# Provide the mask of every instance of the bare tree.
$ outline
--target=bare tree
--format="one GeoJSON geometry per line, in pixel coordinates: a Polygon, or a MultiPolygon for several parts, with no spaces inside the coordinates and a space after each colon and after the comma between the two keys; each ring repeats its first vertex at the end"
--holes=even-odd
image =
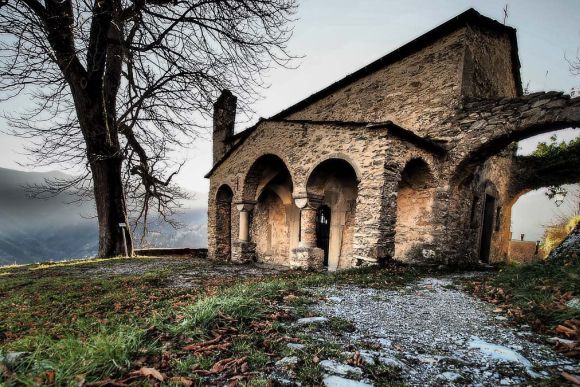
{"type": "MultiPolygon", "coordinates": [[[[0,97],[5,101],[26,93],[36,104],[22,114],[6,114],[15,135],[30,138],[29,150],[36,164],[80,165],[85,172],[73,180],[54,182],[44,193],[58,193],[73,187],[89,187],[94,198],[99,225],[99,255],[106,257],[123,253],[123,232],[119,227],[119,223],[128,223],[128,202],[136,220],[146,221],[151,209],[168,219],[183,193],[172,181],[182,164],[170,162],[168,153],[194,140],[198,135],[217,95],[223,89],[230,89],[240,97],[242,112],[252,103],[259,88],[265,86],[260,74],[275,64],[287,66],[293,58],[288,54],[287,43],[292,33],[291,24],[297,7],[296,0],[84,0],[0,0],[0,97]]],[[[132,234],[127,231],[126,236],[132,252],[132,234]]]]}

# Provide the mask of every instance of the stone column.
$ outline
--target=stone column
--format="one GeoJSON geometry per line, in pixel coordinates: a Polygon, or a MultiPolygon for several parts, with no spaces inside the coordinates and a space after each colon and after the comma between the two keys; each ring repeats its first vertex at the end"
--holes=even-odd
{"type": "Polygon", "coordinates": [[[317,208],[310,206],[306,206],[300,209],[300,238],[299,247],[303,247],[310,248],[317,247],[316,222],[317,212],[317,208]]]}
{"type": "Polygon", "coordinates": [[[240,202],[236,203],[236,207],[240,213],[239,216],[239,233],[238,240],[232,244],[232,261],[239,263],[247,263],[255,260],[255,243],[251,242],[249,237],[250,215],[255,203],[251,202],[240,202]]]}
{"type": "Polygon", "coordinates": [[[249,218],[250,212],[253,208],[253,204],[241,203],[236,205],[240,213],[239,216],[239,241],[245,242],[249,241],[249,218]]]}
{"type": "Polygon", "coordinates": [[[299,247],[292,250],[291,254],[290,265],[295,268],[310,269],[319,270],[323,268],[324,256],[324,250],[317,248],[316,227],[316,223],[317,209],[320,204],[322,198],[312,195],[308,196],[294,198],[296,205],[300,210],[300,238],[299,247]]]}

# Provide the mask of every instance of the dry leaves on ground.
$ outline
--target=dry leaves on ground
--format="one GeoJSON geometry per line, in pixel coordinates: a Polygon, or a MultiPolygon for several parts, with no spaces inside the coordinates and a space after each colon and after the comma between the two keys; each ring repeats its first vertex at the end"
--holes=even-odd
{"type": "Polygon", "coordinates": [[[572,342],[568,342],[556,341],[556,350],[560,352],[566,356],[574,358],[580,358],[580,319],[572,319],[564,322],[563,324],[559,325],[555,328],[555,332],[568,338],[572,342]]]}

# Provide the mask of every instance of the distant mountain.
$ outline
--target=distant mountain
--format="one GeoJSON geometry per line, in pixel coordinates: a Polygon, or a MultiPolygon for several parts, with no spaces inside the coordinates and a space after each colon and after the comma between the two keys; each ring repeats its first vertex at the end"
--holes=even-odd
{"type": "MultiPolygon", "coordinates": [[[[25,186],[44,183],[46,179],[64,178],[68,176],[61,172],[26,172],[0,168],[0,265],[14,263],[28,263],[46,260],[56,260],[94,256],[98,249],[98,232],[93,204],[88,202],[69,204],[72,198],[66,194],[47,199],[29,199],[25,186]]],[[[182,211],[176,218],[185,227],[175,230],[166,224],[152,225],[147,246],[158,247],[205,247],[207,232],[206,195],[197,194],[195,199],[185,202],[182,211]]]]}

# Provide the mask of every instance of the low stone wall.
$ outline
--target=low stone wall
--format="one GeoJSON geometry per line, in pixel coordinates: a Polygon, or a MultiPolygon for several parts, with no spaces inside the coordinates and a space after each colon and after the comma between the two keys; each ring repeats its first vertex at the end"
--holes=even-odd
{"type": "Polygon", "coordinates": [[[521,262],[528,262],[540,259],[542,258],[540,251],[536,255],[536,242],[532,241],[526,241],[512,240],[509,242],[508,255],[510,261],[521,262]]]}
{"type": "Polygon", "coordinates": [[[205,248],[150,248],[148,249],[135,249],[134,254],[138,256],[191,256],[197,258],[206,258],[208,250],[205,248]]]}

